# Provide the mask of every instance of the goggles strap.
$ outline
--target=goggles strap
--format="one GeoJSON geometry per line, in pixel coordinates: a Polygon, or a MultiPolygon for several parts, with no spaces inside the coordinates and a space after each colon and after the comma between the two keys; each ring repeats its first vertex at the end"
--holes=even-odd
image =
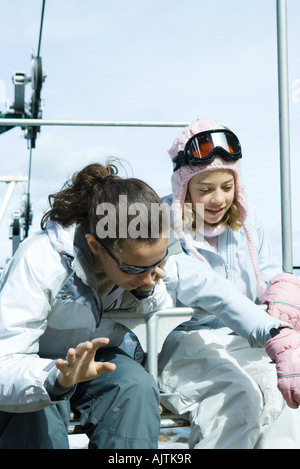
{"type": "Polygon", "coordinates": [[[224,149],[220,147],[215,147],[211,152],[208,157],[204,158],[195,158],[189,162],[185,155],[184,151],[180,151],[173,161],[173,172],[177,171],[180,167],[185,166],[195,167],[208,165],[212,163],[217,155],[225,161],[237,161],[238,157],[234,157],[227,153],[224,149]]]}
{"type": "Polygon", "coordinates": [[[177,171],[179,168],[188,164],[186,161],[184,153],[184,151],[180,151],[177,156],[173,159],[173,172],[177,171]]]}

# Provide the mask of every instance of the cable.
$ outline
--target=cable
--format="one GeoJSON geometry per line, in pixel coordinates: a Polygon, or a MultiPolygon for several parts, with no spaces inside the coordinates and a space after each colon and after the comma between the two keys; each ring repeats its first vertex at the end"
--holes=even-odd
{"type": "Polygon", "coordinates": [[[38,46],[37,57],[40,57],[40,52],[41,44],[42,34],[43,24],[44,16],[45,4],[45,0],[43,0],[42,10],[40,26],[39,41],[38,46]]]}
{"type": "MultiPolygon", "coordinates": [[[[32,149],[35,145],[36,129],[34,129],[34,136],[30,138],[29,145],[29,158],[28,181],[26,199],[24,210],[24,219],[25,217],[24,226],[24,238],[27,238],[29,234],[29,229],[31,222],[31,213],[30,190],[31,177],[32,155],[32,149]]],[[[36,68],[38,64],[41,64],[40,52],[41,46],[44,16],[45,6],[45,0],[43,0],[41,17],[38,47],[37,55],[35,65],[36,68]]],[[[41,83],[39,83],[34,91],[34,98],[32,102],[32,109],[33,117],[39,117],[36,115],[36,107],[34,104],[38,103],[40,98],[39,94],[40,94],[41,83]]],[[[39,72],[36,78],[42,80],[42,77],[38,76],[42,73],[42,69],[40,70],[35,70],[36,73],[39,72]]]]}
{"type": "Polygon", "coordinates": [[[29,233],[29,229],[31,222],[31,213],[30,190],[31,176],[32,156],[32,148],[30,145],[29,165],[28,174],[27,191],[25,204],[24,211],[24,219],[25,217],[24,224],[24,239],[28,237],[29,233]]]}

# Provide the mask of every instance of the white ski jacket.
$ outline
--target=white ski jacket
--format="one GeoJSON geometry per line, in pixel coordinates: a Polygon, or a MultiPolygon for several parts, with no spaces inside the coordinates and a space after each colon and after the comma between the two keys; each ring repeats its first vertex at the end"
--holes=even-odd
{"type": "MultiPolygon", "coordinates": [[[[208,328],[223,333],[230,333],[234,332],[246,339],[252,347],[262,347],[270,337],[270,330],[274,328],[291,326],[270,316],[259,304],[256,293],[257,281],[250,256],[246,237],[243,229],[234,232],[230,228],[218,236],[218,253],[213,249],[207,241],[195,241],[191,235],[190,240],[194,246],[208,261],[210,266],[198,260],[195,256],[185,249],[185,244],[175,236],[170,238],[169,249],[170,256],[165,268],[166,273],[165,282],[176,306],[186,306],[200,308],[203,312],[181,325],[179,329],[188,331],[202,328],[208,328]]],[[[247,221],[255,247],[262,279],[267,285],[273,277],[281,271],[281,267],[274,255],[270,241],[253,206],[249,206],[247,221]]],[[[169,195],[164,201],[171,203],[171,199],[169,195]]]]}
{"type": "Polygon", "coordinates": [[[142,300],[136,298],[129,292],[117,287],[102,302],[97,289],[97,283],[92,268],[90,251],[85,241],[83,229],[80,225],[73,225],[67,229],[56,223],[49,222],[46,231],[37,233],[24,241],[6,267],[0,281],[0,411],[15,412],[30,412],[69,398],[72,392],[54,398],[51,392],[57,373],[55,363],[57,358],[65,358],[69,347],[75,347],[81,342],[98,337],[109,337],[109,347],[119,346],[128,330],[120,324],[109,319],[101,319],[102,310],[123,310],[147,314],[156,310],[172,306],[172,301],[166,290],[164,282],[159,281],[152,296],[142,300]]]}

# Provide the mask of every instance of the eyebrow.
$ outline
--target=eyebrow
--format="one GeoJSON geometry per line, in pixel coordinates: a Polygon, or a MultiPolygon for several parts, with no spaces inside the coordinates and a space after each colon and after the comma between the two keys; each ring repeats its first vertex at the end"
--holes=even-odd
{"type": "MultiPolygon", "coordinates": [[[[212,183],[211,183],[203,181],[200,181],[195,184],[200,185],[213,186],[216,184],[212,183]]],[[[227,184],[233,182],[234,182],[234,177],[233,177],[229,179],[228,180],[223,182],[221,185],[227,184]]]]}

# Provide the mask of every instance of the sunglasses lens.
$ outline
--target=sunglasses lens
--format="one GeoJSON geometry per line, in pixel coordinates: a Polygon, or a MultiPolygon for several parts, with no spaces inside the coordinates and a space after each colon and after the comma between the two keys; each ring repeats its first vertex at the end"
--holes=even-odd
{"type": "Polygon", "coordinates": [[[127,274],[136,275],[144,272],[147,270],[144,268],[140,268],[133,266],[121,266],[119,265],[120,270],[125,273],[127,274]]]}
{"type": "Polygon", "coordinates": [[[137,275],[148,271],[153,270],[157,267],[165,260],[168,255],[168,249],[164,257],[157,263],[151,266],[147,267],[129,266],[123,266],[118,263],[118,266],[121,271],[125,273],[133,275],[137,275]]]}

